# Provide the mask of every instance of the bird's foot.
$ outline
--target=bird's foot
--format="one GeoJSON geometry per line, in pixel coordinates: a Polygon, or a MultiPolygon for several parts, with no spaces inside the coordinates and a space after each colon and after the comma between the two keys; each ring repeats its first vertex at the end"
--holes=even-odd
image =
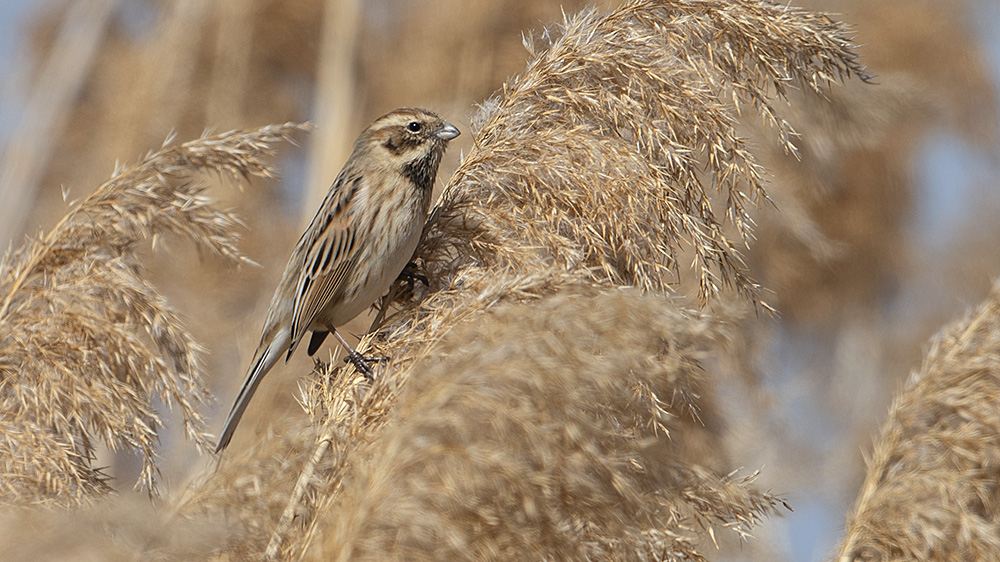
{"type": "Polygon", "coordinates": [[[374,380],[374,371],[369,363],[388,361],[390,357],[382,356],[364,356],[352,349],[344,358],[344,363],[352,363],[358,371],[370,380],[374,380]]]}
{"type": "Polygon", "coordinates": [[[418,267],[416,263],[410,260],[399,275],[398,279],[407,283],[407,291],[412,293],[415,285],[415,281],[420,281],[424,286],[429,287],[429,281],[427,277],[417,272],[418,267]]]}

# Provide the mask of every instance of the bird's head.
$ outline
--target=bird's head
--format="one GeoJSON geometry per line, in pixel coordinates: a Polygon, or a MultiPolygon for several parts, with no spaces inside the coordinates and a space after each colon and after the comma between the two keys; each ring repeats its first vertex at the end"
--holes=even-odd
{"type": "Polygon", "coordinates": [[[431,111],[417,108],[401,108],[393,111],[377,119],[359,138],[355,147],[355,152],[364,151],[381,163],[411,176],[415,183],[422,184],[428,180],[433,181],[441,157],[449,141],[460,135],[459,129],[431,111]]]}

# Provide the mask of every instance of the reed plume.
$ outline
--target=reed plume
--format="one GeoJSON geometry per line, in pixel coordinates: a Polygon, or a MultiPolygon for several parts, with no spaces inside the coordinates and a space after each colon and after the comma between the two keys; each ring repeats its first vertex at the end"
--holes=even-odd
{"type": "Polygon", "coordinates": [[[446,189],[421,254],[431,261],[469,254],[493,267],[518,269],[554,266],[589,271],[593,280],[665,291],[679,280],[681,247],[689,252],[702,304],[728,285],[749,299],[757,299],[757,285],[746,273],[740,248],[750,242],[753,224],[747,206],[765,198],[761,169],[736,128],[739,115],[749,107],[774,128],[781,146],[794,153],[794,129],[772,107],[774,96],[783,97],[790,83],[818,94],[834,79],[854,75],[867,79],[853,52],[846,27],[828,17],[759,1],[635,1],[604,15],[592,10],[567,19],[556,39],[548,33],[524,41],[531,57],[526,72],[508,82],[499,96],[487,102],[475,120],[476,144],[446,189]],[[459,252],[444,251],[458,243],[459,252]]]}
{"type": "MultiPolygon", "coordinates": [[[[0,517],[0,551],[13,560],[56,558],[218,560],[464,557],[639,560],[768,559],[767,535],[781,525],[756,526],[780,509],[780,499],[754,478],[758,451],[776,450],[763,476],[793,498],[815,491],[802,473],[822,472],[823,485],[851,478],[850,453],[803,463],[801,450],[770,431],[774,404],[738,396],[740,406],[763,413],[749,423],[717,405],[737,388],[720,363],[736,360],[745,335],[769,327],[746,311],[762,299],[779,308],[791,331],[808,315],[825,334],[844,326],[845,307],[878,316],[910,243],[899,233],[911,201],[908,165],[929,124],[927,102],[943,101],[962,137],[990,125],[991,89],[973,36],[955,23],[971,12],[965,2],[899,6],[907,2],[847,2],[881,86],[829,84],[850,75],[864,78],[846,27],[821,14],[750,0],[655,0],[568,16],[563,24],[526,38],[530,66],[487,100],[474,118],[475,145],[444,194],[416,258],[430,285],[397,286],[360,349],[390,357],[370,384],[351,370],[320,362],[301,388],[305,415],[261,404],[266,417],[216,468],[152,504],[116,495],[68,510],[12,507],[0,517]],[[751,242],[758,262],[742,264],[751,242]],[[742,316],[728,307],[734,287],[742,316]],[[753,209],[772,196],[776,209],[753,209]]],[[[194,136],[202,128],[298,120],[313,94],[315,71],[330,55],[316,52],[325,1],[166,3],[140,37],[113,22],[78,100],[44,184],[81,183],[92,166],[157,142],[169,127],[194,136]]],[[[993,456],[991,402],[989,377],[956,375],[905,393],[906,412],[880,442],[843,554],[857,559],[902,557],[943,559],[997,558],[992,523],[991,484],[993,456]],[[956,492],[924,486],[923,468],[956,492]],[[960,435],[935,440],[953,422],[960,435]],[[959,475],[946,475],[941,459],[958,467],[959,475]]],[[[584,1],[365,3],[358,44],[379,46],[356,53],[357,115],[374,117],[388,107],[417,103],[459,119],[469,99],[485,98],[524,59],[505,37],[584,1]]],[[[267,298],[288,253],[281,241],[296,228],[254,189],[241,212],[253,227],[241,250],[270,265],[218,290],[225,260],[210,260],[197,272],[204,286],[123,262],[124,273],[205,306],[187,325],[212,352],[213,387],[245,361],[234,333],[254,297],[267,298]]],[[[0,393],[15,440],[4,440],[3,502],[83,501],[109,489],[90,454],[104,434],[76,431],[67,439],[7,414],[17,401],[25,354],[8,354],[9,345],[33,341],[25,335],[7,337],[7,310],[0,319],[0,393]],[[7,453],[33,450],[23,463],[7,453]]],[[[157,386],[136,375],[113,384],[158,414],[157,386]]],[[[148,354],[162,353],[146,329],[137,322],[121,327],[148,354]]],[[[168,443],[159,450],[166,480],[189,448],[168,443]]],[[[987,359],[942,343],[934,357],[989,364],[987,359]]],[[[53,301],[70,312],[97,298],[85,292],[53,301]]],[[[79,396],[92,376],[47,386],[79,396]]],[[[981,337],[975,320],[951,342],[981,337]]],[[[24,285],[41,293],[48,271],[24,285]]],[[[168,179],[174,189],[192,188],[186,176],[168,179]]],[[[78,371],[81,362],[68,355],[59,368],[78,371]]],[[[836,407],[837,426],[848,427],[846,408],[836,407]]],[[[187,365],[183,351],[163,360],[187,365]]],[[[76,264],[76,255],[64,250],[57,259],[76,264]]],[[[146,245],[122,246],[125,258],[146,245]]]]}
{"type": "Polygon", "coordinates": [[[6,253],[0,264],[0,406],[6,414],[0,419],[0,455],[4,476],[0,481],[1,501],[78,503],[108,490],[107,477],[93,463],[96,444],[101,442],[112,450],[129,449],[141,458],[142,467],[136,486],[155,492],[157,432],[164,425],[153,401],[179,409],[188,437],[203,451],[210,445],[200,409],[210,398],[201,381],[200,348],[162,294],[145,279],[139,243],[171,234],[187,238],[203,249],[235,262],[247,261],[237,247],[241,223],[233,213],[216,208],[193,177],[198,173],[213,171],[238,179],[274,176],[267,159],[274,144],[303,129],[301,125],[285,124],[223,134],[160,149],[133,166],[116,169],[111,179],[87,197],[72,204],[64,218],[49,231],[6,253]]]}
{"type": "Polygon", "coordinates": [[[567,289],[531,302],[497,306],[475,321],[458,325],[413,368],[413,374],[368,450],[357,451],[361,468],[319,512],[313,528],[325,529],[307,559],[364,560],[505,560],[515,558],[574,560],[609,557],[616,560],[671,559],[702,560],[703,537],[714,526],[745,533],[782,503],[778,498],[754,489],[751,479],[716,474],[686,448],[698,433],[701,396],[712,374],[702,368],[725,337],[725,325],[697,313],[681,309],[676,302],[634,290],[567,289]]]}
{"type": "MultiPolygon", "coordinates": [[[[750,109],[770,124],[779,145],[794,153],[794,130],[771,105],[792,83],[818,95],[835,79],[865,75],[852,50],[846,27],[827,17],[767,2],[633,1],[607,13],[588,11],[567,18],[560,28],[526,40],[529,67],[483,106],[473,121],[475,145],[446,187],[416,252],[430,285],[397,288],[384,300],[376,331],[363,338],[359,350],[392,358],[379,366],[373,387],[333,365],[323,366],[301,400],[319,434],[316,446],[297,455],[307,459],[266,551],[266,556],[371,556],[431,558],[444,553],[499,558],[537,539],[531,552],[556,558],[598,553],[630,559],[642,551],[654,559],[700,552],[698,543],[713,535],[706,524],[678,538],[679,527],[710,520],[744,531],[778,499],[727,479],[733,461],[713,456],[721,445],[710,433],[650,479],[671,478],[677,494],[690,500],[655,498],[647,481],[632,485],[622,459],[632,458],[642,470],[655,470],[621,441],[605,446],[599,437],[610,427],[633,428],[638,416],[622,398],[623,385],[642,396],[642,388],[656,388],[655,397],[691,400],[684,412],[713,415],[710,388],[694,394],[673,389],[670,368],[630,362],[629,353],[656,358],[670,339],[627,318],[645,306],[666,316],[679,302],[661,302],[684,275],[680,256],[690,254],[700,303],[708,303],[729,286],[748,303],[759,303],[756,283],[747,276],[739,249],[752,239],[751,205],[766,198],[760,168],[735,126],[750,109]],[[571,471],[591,486],[577,495],[538,463],[583,449],[571,471]],[[528,498],[562,498],[595,494],[620,507],[580,514],[574,505],[527,506],[528,498]],[[449,440],[463,426],[504,431],[504,440],[449,440]],[[613,294],[625,285],[648,291],[650,302],[621,304],[613,294]],[[610,318],[594,319],[587,310],[602,311],[604,301],[624,306],[617,332],[610,318]],[[585,307],[573,308],[563,298],[584,288],[604,287],[585,307]],[[513,307],[519,312],[498,316],[512,325],[479,333],[472,325],[493,326],[497,307],[513,307]],[[494,465],[510,451],[524,452],[490,485],[494,465]],[[452,334],[494,361],[488,365],[462,352],[452,334]],[[471,392],[470,404],[423,402],[471,392]],[[542,340],[542,350],[516,336],[520,328],[542,340]],[[385,487],[387,481],[417,494],[408,500],[385,487]],[[522,533],[530,521],[545,530],[531,538],[522,533]],[[432,489],[444,494],[440,504],[418,491],[432,489]],[[395,547],[385,541],[396,531],[407,539],[395,547]],[[402,444],[428,431],[431,436],[409,448],[402,444]],[[541,420],[548,424],[545,435],[527,430],[541,420]],[[408,516],[379,515],[392,504],[408,516]],[[367,478],[371,463],[386,469],[367,478]],[[582,356],[600,366],[586,371],[582,356]],[[471,391],[483,383],[486,397],[471,391]],[[513,497],[498,491],[509,484],[513,497]]],[[[242,472],[235,465],[220,475],[222,485],[242,472]]],[[[662,432],[657,443],[649,433],[650,447],[672,447],[662,432]]]]}
{"type": "Polygon", "coordinates": [[[947,326],[933,338],[919,370],[913,373],[905,388],[894,401],[868,464],[867,473],[839,551],[839,561],[899,560],[944,561],[1000,559],[1000,448],[996,435],[1000,435],[1000,284],[996,284],[987,299],[963,318],[947,326]]]}

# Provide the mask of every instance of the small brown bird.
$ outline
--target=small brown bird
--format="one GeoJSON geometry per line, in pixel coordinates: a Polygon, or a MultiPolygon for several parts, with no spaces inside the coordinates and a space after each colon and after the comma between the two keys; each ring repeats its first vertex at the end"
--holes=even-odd
{"type": "Polygon", "coordinates": [[[401,108],[382,116],[358,137],[350,157],[335,180],[318,211],[296,245],[271,302],[261,336],[246,379],[228,417],[216,450],[220,452],[229,444],[236,426],[261,380],[283,355],[287,362],[307,330],[312,332],[307,354],[313,355],[330,331],[348,351],[348,359],[362,372],[371,377],[372,370],[361,355],[349,346],[335,329],[370,306],[385,293],[413,256],[428,214],[433,186],[440,161],[449,141],[460,134],[458,129],[432,112],[416,108],[401,108]]]}

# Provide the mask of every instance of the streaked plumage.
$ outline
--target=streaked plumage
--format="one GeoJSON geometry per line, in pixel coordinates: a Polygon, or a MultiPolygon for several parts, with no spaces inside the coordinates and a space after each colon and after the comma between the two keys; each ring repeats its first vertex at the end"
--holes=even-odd
{"type": "MultiPolygon", "coordinates": [[[[459,135],[459,130],[430,111],[414,108],[402,108],[389,113],[377,120],[359,136],[349,159],[331,187],[319,209],[295,247],[270,305],[260,341],[243,386],[228,417],[216,451],[226,448],[249,401],[264,375],[283,357],[287,361],[307,331],[313,332],[307,352],[312,356],[330,330],[346,345],[335,329],[372,305],[377,298],[384,294],[412,257],[428,213],[434,181],[440,161],[449,140],[459,135]]],[[[363,371],[366,367],[363,362],[356,363],[363,371]]]]}

